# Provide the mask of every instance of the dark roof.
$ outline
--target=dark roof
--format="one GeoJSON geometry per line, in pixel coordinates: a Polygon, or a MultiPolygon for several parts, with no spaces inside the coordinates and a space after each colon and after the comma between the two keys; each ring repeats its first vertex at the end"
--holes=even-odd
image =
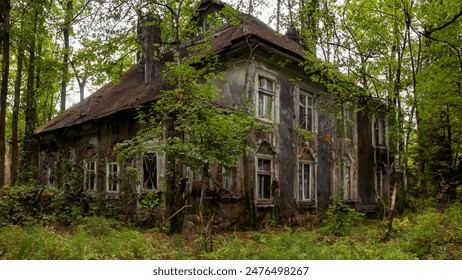
{"type": "MultiPolygon", "coordinates": [[[[135,108],[141,105],[154,100],[158,97],[159,92],[163,85],[160,75],[154,76],[151,83],[144,83],[144,71],[142,65],[136,65],[127,71],[120,81],[116,84],[112,83],[107,84],[89,96],[81,102],[62,112],[57,116],[37,129],[37,134],[43,133],[70,127],[106,117],[117,112],[135,108]]],[[[256,18],[251,16],[246,16],[240,26],[231,26],[221,30],[216,33],[212,50],[215,54],[225,52],[237,42],[243,39],[247,36],[254,36],[284,51],[301,58],[305,55],[303,48],[294,41],[282,35],[277,34],[274,30],[256,18]]]]}
{"type": "Polygon", "coordinates": [[[157,97],[162,86],[162,82],[159,76],[150,83],[144,83],[144,72],[141,65],[136,65],[127,71],[118,83],[108,83],[82,101],[62,112],[57,116],[44,124],[38,128],[37,133],[42,133],[81,124],[93,120],[99,119],[124,110],[136,108],[143,104],[153,101],[157,97]]]}
{"type": "Polygon", "coordinates": [[[279,48],[284,51],[289,52],[301,58],[305,56],[306,54],[303,48],[293,40],[284,35],[278,34],[270,27],[258,19],[252,16],[244,15],[244,19],[242,24],[238,26],[232,26],[217,32],[213,48],[214,53],[229,47],[238,40],[243,39],[247,36],[254,36],[259,38],[274,46],[279,48]]]}

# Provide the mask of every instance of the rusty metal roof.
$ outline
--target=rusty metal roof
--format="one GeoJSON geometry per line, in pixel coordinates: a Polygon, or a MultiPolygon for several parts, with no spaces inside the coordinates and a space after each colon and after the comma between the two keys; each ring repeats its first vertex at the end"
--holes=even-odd
{"type": "MultiPolygon", "coordinates": [[[[160,91],[163,86],[162,78],[159,74],[153,78],[151,83],[144,83],[144,71],[142,65],[135,65],[128,70],[118,83],[108,83],[79,103],[64,111],[54,118],[37,129],[36,133],[39,134],[82,124],[91,121],[100,119],[121,111],[132,109],[152,101],[158,97],[160,91]]],[[[229,49],[237,42],[249,36],[254,36],[279,49],[301,58],[305,55],[303,48],[294,41],[285,36],[277,34],[274,30],[256,18],[251,16],[246,16],[243,20],[241,25],[228,27],[219,31],[215,34],[214,43],[212,49],[213,53],[221,53],[225,52],[229,49]]],[[[163,67],[158,65],[158,69],[163,67]]],[[[156,73],[161,73],[160,70],[156,73]]]]}

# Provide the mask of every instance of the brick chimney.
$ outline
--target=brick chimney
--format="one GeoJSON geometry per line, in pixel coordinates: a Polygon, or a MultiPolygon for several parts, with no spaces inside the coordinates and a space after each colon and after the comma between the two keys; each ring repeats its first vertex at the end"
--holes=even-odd
{"type": "Polygon", "coordinates": [[[159,60],[160,52],[160,46],[162,42],[160,24],[160,18],[153,16],[144,16],[140,21],[138,28],[138,36],[142,44],[142,48],[141,55],[138,55],[138,60],[139,64],[144,65],[144,80],[146,83],[150,83],[155,75],[157,75],[157,66],[155,61],[159,60]]]}

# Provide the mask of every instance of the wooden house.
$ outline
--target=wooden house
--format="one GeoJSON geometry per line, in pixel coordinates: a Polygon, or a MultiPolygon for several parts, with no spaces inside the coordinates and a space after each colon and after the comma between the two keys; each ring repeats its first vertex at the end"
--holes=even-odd
{"type": "MultiPolygon", "coordinates": [[[[327,208],[333,195],[341,195],[347,203],[359,209],[374,210],[378,203],[377,196],[383,196],[388,190],[384,189],[385,170],[381,164],[386,153],[385,122],[373,118],[368,112],[354,110],[358,104],[344,104],[342,112],[333,110],[336,97],[329,94],[323,86],[312,81],[300,65],[306,53],[294,31],[291,36],[278,34],[268,26],[253,16],[243,15],[240,26],[226,25],[215,32],[212,50],[223,62],[226,80],[220,84],[224,98],[216,102],[222,106],[243,107],[248,99],[253,101],[256,119],[272,129],[265,131],[254,131],[251,136],[255,144],[253,149],[241,157],[236,167],[226,176],[216,168],[210,172],[227,192],[217,197],[215,183],[210,184],[206,197],[217,223],[262,224],[272,220],[301,223],[312,221],[327,208]],[[302,131],[308,132],[311,136],[307,141],[302,131]]],[[[162,154],[146,153],[128,162],[119,162],[113,146],[137,134],[136,108],[157,101],[161,89],[165,87],[161,73],[164,66],[162,61],[152,61],[153,43],[160,42],[158,28],[147,27],[143,35],[144,57],[125,74],[118,83],[107,84],[82,101],[43,125],[37,130],[36,175],[39,182],[53,186],[62,181],[64,164],[69,165],[71,172],[80,172],[82,192],[98,195],[119,204],[119,216],[134,217],[140,213],[138,198],[145,189],[162,194],[162,181],[165,176],[165,160],[162,154]],[[127,164],[138,169],[137,178],[123,181],[127,164]]],[[[216,1],[204,1],[199,10],[198,21],[206,28],[205,15],[215,12],[222,6],[216,1]]],[[[185,196],[192,202],[198,194],[193,191],[197,173],[189,170],[185,196]]]]}

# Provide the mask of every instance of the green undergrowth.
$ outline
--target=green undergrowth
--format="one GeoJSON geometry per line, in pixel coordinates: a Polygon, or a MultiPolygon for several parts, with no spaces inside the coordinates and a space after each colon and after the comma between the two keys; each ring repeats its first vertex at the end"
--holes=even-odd
{"type": "MultiPolygon", "coordinates": [[[[336,215],[334,219],[317,229],[275,227],[257,231],[220,233],[214,234],[207,251],[203,250],[201,239],[192,232],[183,235],[169,236],[158,230],[142,230],[128,227],[114,220],[100,217],[85,217],[80,224],[69,227],[54,225],[31,224],[27,225],[7,225],[0,227],[0,259],[111,259],[299,259],[322,260],[370,260],[423,259],[462,259],[462,206],[457,203],[445,209],[430,208],[394,218],[394,230],[387,242],[381,242],[385,229],[385,222],[377,220],[354,220],[354,227],[350,222],[348,231],[340,230],[331,223],[340,218],[336,215]]],[[[349,216],[354,214],[346,212],[349,216]]]]}

